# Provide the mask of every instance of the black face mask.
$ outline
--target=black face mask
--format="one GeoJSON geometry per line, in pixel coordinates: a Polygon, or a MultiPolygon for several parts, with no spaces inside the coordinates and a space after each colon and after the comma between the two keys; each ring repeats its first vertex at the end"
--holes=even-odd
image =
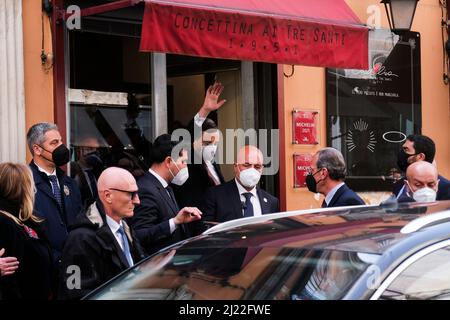
{"type": "Polygon", "coordinates": [[[317,183],[321,181],[320,179],[318,182],[317,182],[314,177],[314,175],[318,173],[320,170],[320,169],[313,174],[311,173],[309,173],[306,177],[306,183],[307,187],[310,192],[317,193],[317,183]]]}
{"type": "Polygon", "coordinates": [[[407,169],[410,164],[409,162],[408,164],[408,159],[409,157],[417,155],[417,153],[415,154],[408,154],[402,149],[401,149],[398,154],[398,157],[397,164],[399,168],[402,172],[406,172],[407,169]]]}
{"type": "MultiPolygon", "coordinates": [[[[48,159],[44,157],[47,160],[52,162],[58,167],[62,166],[66,164],[70,161],[70,150],[63,144],[61,144],[61,145],[54,149],[52,153],[52,158],[53,160],[48,159]]],[[[41,146],[40,146],[42,149],[50,153],[50,152],[41,146]]]]}

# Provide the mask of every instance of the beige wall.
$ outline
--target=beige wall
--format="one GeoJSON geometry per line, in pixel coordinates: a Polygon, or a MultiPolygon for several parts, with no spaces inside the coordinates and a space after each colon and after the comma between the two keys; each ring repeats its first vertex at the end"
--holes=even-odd
{"type": "MultiPolygon", "coordinates": [[[[40,57],[41,53],[42,30],[41,21],[41,1],[22,0],[23,10],[23,30],[24,52],[24,64],[26,129],[28,129],[34,123],[46,121],[53,122],[53,69],[48,65],[42,66],[40,57]]],[[[45,53],[52,52],[51,38],[49,20],[46,16],[44,17],[45,53]]],[[[27,150],[27,161],[30,161],[30,155],[27,150]]]]}
{"type": "MultiPolygon", "coordinates": [[[[326,146],[325,110],[326,106],[325,95],[325,74],[323,68],[301,67],[296,65],[294,77],[284,79],[284,92],[285,98],[284,112],[286,125],[285,129],[286,139],[285,143],[286,149],[286,181],[287,209],[291,210],[315,207],[319,207],[323,198],[315,199],[313,194],[304,189],[293,189],[293,169],[292,158],[294,153],[313,153],[322,147],[326,146]],[[291,112],[293,108],[310,109],[318,110],[320,114],[320,144],[316,146],[293,146],[291,142],[292,130],[292,121],[291,112]]],[[[432,0],[421,0],[418,5],[412,30],[421,33],[422,99],[422,133],[429,136],[437,143],[437,163],[441,174],[450,178],[450,128],[449,87],[442,82],[442,44],[440,23],[441,19],[441,12],[438,1],[432,0]]],[[[368,19],[367,9],[369,5],[378,5],[381,13],[381,23],[384,28],[388,27],[384,6],[380,4],[378,0],[374,1],[368,0],[346,0],[363,23],[367,23],[368,19]]],[[[376,203],[385,198],[387,194],[366,192],[361,194],[366,202],[376,203]]],[[[290,73],[290,66],[285,66],[285,73],[290,73]]]]}
{"type": "Polygon", "coordinates": [[[173,85],[174,99],[174,119],[180,121],[183,125],[187,125],[189,122],[195,115],[203,104],[205,92],[204,83],[204,74],[200,75],[195,75],[179,77],[176,77],[168,79],[168,85],[173,85]]]}

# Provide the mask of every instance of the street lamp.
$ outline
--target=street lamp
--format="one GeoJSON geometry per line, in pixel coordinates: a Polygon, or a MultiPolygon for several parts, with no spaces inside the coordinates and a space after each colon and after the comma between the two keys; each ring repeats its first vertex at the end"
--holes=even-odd
{"type": "Polygon", "coordinates": [[[410,31],[412,24],[417,5],[418,0],[382,0],[381,3],[384,3],[391,31],[399,35],[408,31],[410,31]]]}

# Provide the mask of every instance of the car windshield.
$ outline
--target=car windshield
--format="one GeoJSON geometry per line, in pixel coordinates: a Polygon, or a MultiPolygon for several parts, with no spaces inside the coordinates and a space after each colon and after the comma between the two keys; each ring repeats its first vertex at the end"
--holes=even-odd
{"type": "Polygon", "coordinates": [[[217,300],[247,300],[310,300],[341,299],[356,280],[367,268],[369,264],[360,258],[364,255],[354,252],[331,250],[313,250],[286,248],[248,247],[250,248],[187,248],[168,250],[155,255],[129,271],[123,274],[90,296],[89,299],[117,299],[121,300],[134,299],[152,299],[167,300],[171,299],[198,300],[212,299],[217,300]]]}

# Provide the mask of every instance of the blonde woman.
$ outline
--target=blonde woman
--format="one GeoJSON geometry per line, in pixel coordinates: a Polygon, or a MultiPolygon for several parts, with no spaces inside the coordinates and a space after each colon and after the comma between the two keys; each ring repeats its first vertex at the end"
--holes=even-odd
{"type": "Polygon", "coordinates": [[[51,298],[52,258],[48,243],[41,227],[41,220],[33,214],[34,194],[34,183],[30,169],[25,164],[0,163],[0,248],[4,248],[8,255],[17,258],[21,264],[14,274],[0,277],[0,298],[5,299],[47,299],[51,298]]]}

